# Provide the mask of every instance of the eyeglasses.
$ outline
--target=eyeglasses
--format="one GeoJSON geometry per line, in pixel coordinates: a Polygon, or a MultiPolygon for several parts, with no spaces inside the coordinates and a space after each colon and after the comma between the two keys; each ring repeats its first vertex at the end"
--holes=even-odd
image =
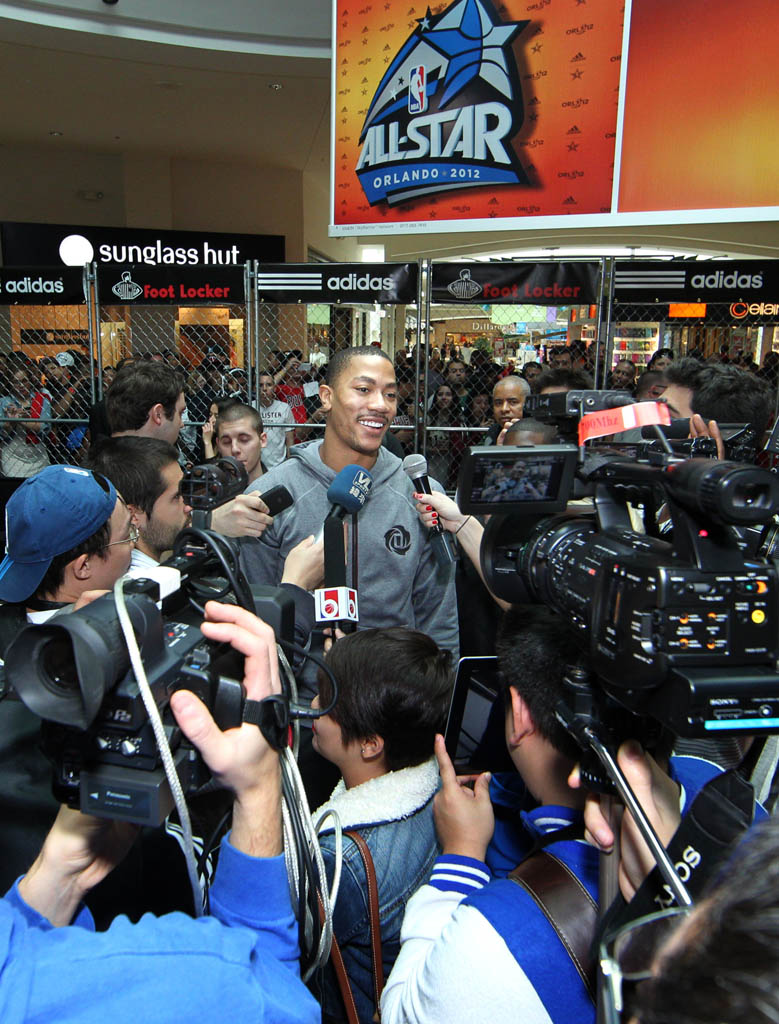
{"type": "Polygon", "coordinates": [[[139,529],[137,525],[130,523],[128,531],[128,537],[108,543],[105,547],[108,548],[115,545],[131,543],[135,544],[139,537],[139,529]]]}
{"type": "Polygon", "coordinates": [[[689,914],[693,907],[672,907],[662,911],[642,917],[607,933],[600,945],[599,960],[602,983],[600,995],[604,1005],[604,1024],[619,1024],[624,1006],[622,988],[622,981],[637,982],[646,980],[652,976],[652,968],[655,957],[665,941],[689,914]]]}

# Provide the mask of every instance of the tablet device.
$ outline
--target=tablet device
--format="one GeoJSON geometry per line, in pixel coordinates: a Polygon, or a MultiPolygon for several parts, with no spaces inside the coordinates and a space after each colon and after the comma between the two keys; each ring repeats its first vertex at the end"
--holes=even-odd
{"type": "Polygon", "coordinates": [[[446,747],[458,774],[472,774],[488,771],[494,772],[514,770],[505,742],[505,712],[500,692],[497,658],[493,656],[461,658],[458,665],[445,733],[446,747]]]}

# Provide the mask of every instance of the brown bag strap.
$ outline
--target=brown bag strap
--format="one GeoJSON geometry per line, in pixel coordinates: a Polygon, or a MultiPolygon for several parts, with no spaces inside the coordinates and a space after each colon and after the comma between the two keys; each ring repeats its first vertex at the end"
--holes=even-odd
{"type": "Polygon", "coordinates": [[[522,861],[508,876],[513,881],[522,886],[534,900],[550,922],[571,958],[591,998],[595,1003],[595,959],[592,953],[592,944],[597,922],[597,906],[586,889],[572,871],[560,860],[544,849],[522,861]]]}
{"type": "Polygon", "coordinates": [[[363,861],[367,882],[370,918],[371,943],[376,1020],[378,1019],[381,995],[384,987],[384,976],[379,911],[378,888],[375,870],[372,857],[367,844],[361,835],[352,829],[344,832],[356,845],[363,861]]]}
{"type": "MultiPolygon", "coordinates": [[[[334,933],[331,940],[330,957],[345,1010],[347,1024],[360,1024],[349,979],[345,967],[339,945],[334,933]]],[[[324,908],[321,893],[317,891],[319,909],[320,925],[324,924],[324,908]]]]}

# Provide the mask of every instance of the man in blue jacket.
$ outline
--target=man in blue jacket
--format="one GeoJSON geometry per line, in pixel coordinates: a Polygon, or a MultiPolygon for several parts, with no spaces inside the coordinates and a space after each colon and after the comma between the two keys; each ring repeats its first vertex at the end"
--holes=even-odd
{"type": "MultiPolygon", "coordinates": [[[[217,780],[234,794],[232,830],[222,845],[216,877],[211,890],[210,915],[196,920],[178,913],[159,918],[147,915],[135,924],[120,916],[105,933],[97,933],[82,897],[109,873],[126,851],[134,833],[126,824],[96,819],[62,808],[36,862],[0,902],[0,1019],[6,1024],[54,1020],[79,1024],[102,1024],[111,1019],[142,1019],[149,1024],[181,1019],[266,1021],[275,1024],[319,1021],[319,1008],[299,979],[299,953],[282,850],[279,758],[252,724],[221,733],[205,706],[189,691],[179,691],[171,697],[171,707],[182,731],[198,749],[217,780]]],[[[273,631],[244,609],[209,602],[202,630],[207,639],[230,643],[246,656],[244,684],[249,698],[259,700],[280,689],[273,631]]]]}

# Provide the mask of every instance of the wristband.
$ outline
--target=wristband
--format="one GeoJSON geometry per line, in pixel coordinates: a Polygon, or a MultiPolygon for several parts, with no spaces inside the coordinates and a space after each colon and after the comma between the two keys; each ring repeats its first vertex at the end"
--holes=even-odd
{"type": "Polygon", "coordinates": [[[468,515],[454,532],[455,537],[460,531],[472,517],[471,515],[468,515]]]}

